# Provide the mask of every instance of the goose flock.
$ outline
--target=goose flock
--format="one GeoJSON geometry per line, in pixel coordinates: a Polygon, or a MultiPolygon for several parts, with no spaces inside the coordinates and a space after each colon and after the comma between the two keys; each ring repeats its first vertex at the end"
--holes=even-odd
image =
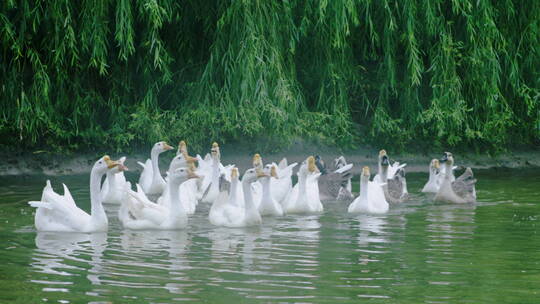
{"type": "MultiPolygon", "coordinates": [[[[233,165],[223,165],[221,161],[220,146],[214,142],[209,153],[203,159],[199,154],[195,157],[189,156],[186,142],[180,141],[177,154],[171,161],[165,178],[161,175],[159,167],[159,155],[174,148],[165,142],[158,142],[151,148],[150,159],[139,163],[143,170],[134,189],[124,176],[126,157],[114,161],[108,156],[102,156],[93,166],[90,175],[90,194],[91,214],[79,209],[65,184],[63,195],[56,193],[47,179],[40,201],[29,201],[30,206],[37,208],[35,215],[35,227],[39,231],[80,232],[84,233],[106,231],[108,227],[108,219],[103,205],[118,204],[118,218],[124,229],[137,230],[166,230],[183,229],[187,227],[190,215],[194,214],[199,203],[211,203],[208,217],[211,224],[226,227],[243,227],[260,225],[266,216],[278,217],[288,214],[321,214],[324,209],[323,200],[351,202],[348,208],[349,213],[382,214],[388,212],[391,205],[405,203],[409,198],[405,174],[405,164],[391,161],[384,149],[379,152],[377,173],[372,180],[369,167],[362,167],[360,178],[360,193],[355,199],[351,190],[351,170],[354,164],[348,164],[343,156],[334,160],[333,169],[328,169],[320,156],[309,156],[301,163],[297,172],[297,183],[293,186],[292,175],[297,163],[288,164],[286,157],[278,163],[264,164],[260,154],[253,155],[252,168],[247,169],[241,178],[238,169],[233,165]],[[105,174],[105,181],[100,183],[105,174]]],[[[434,200],[451,203],[472,203],[476,202],[475,179],[470,167],[457,179],[454,175],[454,159],[452,153],[446,151],[441,159],[433,159],[429,166],[429,178],[421,192],[433,194],[434,200]]]]}

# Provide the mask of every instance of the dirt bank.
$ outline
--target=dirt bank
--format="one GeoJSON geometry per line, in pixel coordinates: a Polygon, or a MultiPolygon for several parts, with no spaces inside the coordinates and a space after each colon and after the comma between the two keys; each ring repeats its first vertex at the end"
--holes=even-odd
{"type": "MultiPolygon", "coordinates": [[[[38,152],[0,152],[0,175],[31,175],[35,174],[58,175],[88,173],[96,159],[106,153],[90,152],[79,154],[61,155],[40,151],[38,152]]],[[[285,156],[290,162],[299,162],[305,159],[307,155],[319,154],[326,162],[331,167],[333,159],[340,155],[344,155],[348,161],[355,164],[354,170],[355,174],[364,166],[376,167],[378,149],[372,148],[364,148],[341,152],[335,148],[310,145],[298,142],[289,149],[280,152],[262,154],[264,162],[278,161],[285,156]]],[[[540,151],[531,149],[527,151],[512,151],[493,156],[470,153],[454,153],[457,165],[469,166],[475,169],[485,169],[497,167],[517,168],[522,167],[540,167],[540,151]]],[[[427,172],[427,166],[432,158],[440,158],[443,152],[426,154],[420,153],[392,154],[391,149],[387,149],[390,157],[395,160],[407,163],[407,172],[427,172]]],[[[222,163],[227,164],[236,164],[242,171],[250,165],[252,155],[258,151],[238,147],[238,145],[222,145],[222,163]]],[[[113,159],[123,155],[127,156],[127,164],[130,170],[137,172],[142,168],[135,162],[145,160],[149,153],[143,151],[130,154],[109,153],[113,159]]],[[[160,156],[160,165],[163,171],[167,166],[169,161],[174,156],[174,152],[166,152],[160,156]]],[[[208,151],[192,151],[191,154],[199,153],[203,154],[208,151]]]]}

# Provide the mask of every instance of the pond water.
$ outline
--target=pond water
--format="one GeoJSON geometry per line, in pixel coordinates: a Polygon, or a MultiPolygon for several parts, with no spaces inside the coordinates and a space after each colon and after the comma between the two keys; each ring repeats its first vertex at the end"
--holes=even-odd
{"type": "MultiPolygon", "coordinates": [[[[88,302],[165,303],[181,301],[198,301],[212,303],[275,303],[279,302],[354,303],[366,301],[377,303],[537,303],[540,299],[540,177],[539,171],[498,170],[476,172],[479,203],[472,205],[454,205],[434,203],[419,192],[427,178],[427,174],[409,174],[407,178],[412,200],[382,216],[350,215],[346,213],[347,203],[325,202],[325,213],[318,216],[287,216],[280,218],[264,218],[261,228],[233,229],[212,227],[207,220],[209,205],[200,205],[186,231],[131,232],[122,229],[116,217],[116,208],[109,208],[110,227],[108,233],[88,234],[58,233],[37,233],[33,225],[33,210],[25,202],[39,199],[47,176],[0,178],[0,277],[1,285],[0,302],[32,303],[45,301],[49,303],[77,303],[88,302]]],[[[63,176],[50,178],[56,191],[61,191],[61,182],[67,183],[77,203],[89,210],[88,176],[63,176]]],[[[354,185],[358,189],[358,176],[354,185]]]]}

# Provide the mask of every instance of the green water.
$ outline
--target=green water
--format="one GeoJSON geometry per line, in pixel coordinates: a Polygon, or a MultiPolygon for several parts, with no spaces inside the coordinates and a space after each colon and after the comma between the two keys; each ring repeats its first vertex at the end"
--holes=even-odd
{"type": "MultiPolygon", "coordinates": [[[[383,216],[351,215],[346,214],[346,204],[326,203],[324,215],[316,216],[289,216],[273,219],[265,218],[262,227],[250,229],[229,229],[212,227],[207,220],[208,206],[202,205],[192,217],[187,231],[139,232],[123,231],[119,225],[115,210],[109,210],[110,224],[109,233],[103,234],[36,233],[33,224],[33,211],[25,202],[40,198],[46,176],[30,177],[0,178],[0,282],[0,302],[32,303],[45,301],[49,303],[123,302],[128,303],[165,303],[183,301],[215,303],[294,302],[341,303],[540,303],[540,172],[500,171],[477,171],[478,204],[460,206],[434,203],[418,193],[427,178],[425,174],[408,174],[408,187],[414,199],[383,216]]],[[[56,190],[61,191],[60,182],[67,182],[76,201],[89,209],[88,176],[63,176],[51,179],[56,190]]]]}

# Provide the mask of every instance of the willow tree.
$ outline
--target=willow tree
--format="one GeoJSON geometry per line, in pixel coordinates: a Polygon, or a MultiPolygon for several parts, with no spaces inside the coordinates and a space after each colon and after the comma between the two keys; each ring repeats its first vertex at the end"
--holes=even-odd
{"type": "Polygon", "coordinates": [[[291,1],[241,0],[219,1],[126,0],[42,1],[19,0],[0,3],[1,82],[0,98],[2,105],[0,132],[5,144],[76,149],[91,147],[124,149],[161,139],[176,140],[184,137],[197,146],[205,145],[214,140],[250,142],[259,138],[273,145],[285,145],[299,137],[340,146],[352,146],[360,144],[387,145],[398,148],[475,146],[499,149],[518,144],[538,144],[540,136],[540,76],[536,66],[540,59],[540,1],[451,0],[374,0],[291,1]]]}

